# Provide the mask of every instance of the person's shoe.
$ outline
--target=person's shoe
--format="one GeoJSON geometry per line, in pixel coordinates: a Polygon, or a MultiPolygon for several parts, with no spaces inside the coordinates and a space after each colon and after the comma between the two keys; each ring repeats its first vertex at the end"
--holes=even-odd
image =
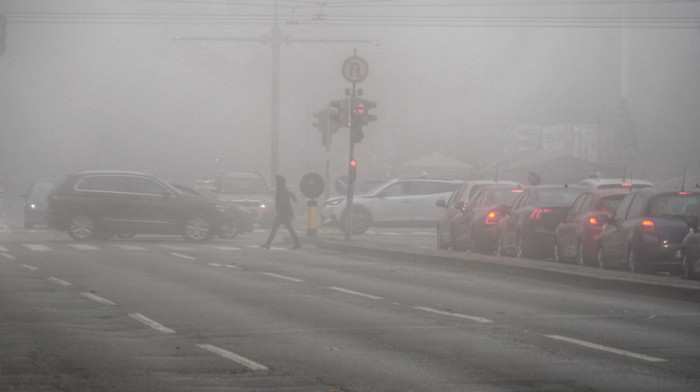
{"type": "Polygon", "coordinates": [[[260,244],[259,247],[262,248],[269,250],[270,249],[270,245],[268,244],[260,244]]]}
{"type": "Polygon", "coordinates": [[[301,245],[299,244],[294,245],[291,249],[290,247],[291,250],[296,250],[301,248],[301,245]]]}

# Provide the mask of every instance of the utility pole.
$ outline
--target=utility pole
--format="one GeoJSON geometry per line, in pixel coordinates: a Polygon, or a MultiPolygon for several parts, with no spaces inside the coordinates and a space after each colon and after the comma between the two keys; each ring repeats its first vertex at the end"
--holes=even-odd
{"type": "Polygon", "coordinates": [[[279,174],[279,136],[280,90],[279,86],[280,80],[280,49],[283,44],[296,42],[311,43],[368,43],[378,46],[378,42],[374,40],[347,40],[325,39],[290,39],[281,32],[278,23],[278,7],[277,0],[274,0],[274,24],[268,37],[256,38],[242,37],[238,38],[234,37],[177,37],[176,40],[181,41],[230,41],[270,43],[271,47],[271,103],[270,136],[270,182],[272,183],[276,175],[279,174]]]}

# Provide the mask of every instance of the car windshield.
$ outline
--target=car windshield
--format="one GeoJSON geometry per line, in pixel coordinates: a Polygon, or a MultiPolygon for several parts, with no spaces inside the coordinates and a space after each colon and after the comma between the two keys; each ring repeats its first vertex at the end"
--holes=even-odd
{"type": "Polygon", "coordinates": [[[554,206],[568,206],[572,205],[575,200],[583,191],[582,189],[558,188],[553,188],[551,189],[542,189],[537,192],[539,198],[541,202],[547,205],[554,206]]]}
{"type": "Polygon", "coordinates": [[[491,199],[494,204],[505,205],[511,205],[515,198],[522,192],[511,189],[500,189],[498,190],[492,190],[492,194],[491,199]]]}
{"type": "Polygon", "coordinates": [[[222,193],[239,194],[251,193],[255,194],[266,193],[268,192],[265,182],[262,178],[225,178],[222,183],[221,190],[222,193]]]}
{"type": "Polygon", "coordinates": [[[609,196],[602,199],[600,203],[601,208],[602,208],[611,213],[614,213],[621,201],[624,197],[626,195],[615,195],[613,196],[609,196]]]}
{"type": "Polygon", "coordinates": [[[691,215],[696,216],[700,216],[700,194],[693,194],[687,195],[678,193],[676,194],[663,195],[652,198],[649,206],[650,216],[658,217],[667,216],[686,216],[691,215]]]}

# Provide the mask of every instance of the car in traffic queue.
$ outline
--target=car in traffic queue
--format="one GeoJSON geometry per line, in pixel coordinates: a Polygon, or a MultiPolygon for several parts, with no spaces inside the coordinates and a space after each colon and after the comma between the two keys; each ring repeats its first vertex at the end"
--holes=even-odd
{"type": "Polygon", "coordinates": [[[463,213],[464,203],[473,197],[482,187],[501,184],[519,186],[519,183],[513,181],[483,180],[470,180],[464,181],[447,197],[436,200],[436,206],[441,208],[438,218],[437,231],[437,249],[448,249],[454,245],[455,239],[454,220],[463,213]]]}
{"type": "Polygon", "coordinates": [[[499,221],[499,234],[497,248],[497,255],[502,256],[514,256],[518,258],[531,258],[544,259],[552,256],[554,245],[554,231],[564,218],[576,198],[587,189],[580,186],[558,185],[535,185],[527,188],[515,199],[512,205],[504,210],[505,216],[499,221]]]}
{"type": "Polygon", "coordinates": [[[682,276],[686,279],[700,279],[700,229],[699,225],[700,221],[700,205],[686,207],[686,214],[688,214],[685,218],[686,223],[690,228],[690,230],[684,239],[681,245],[682,263],[682,276]]]}
{"type": "Polygon", "coordinates": [[[563,221],[555,228],[555,242],[553,254],[555,262],[569,262],[574,261],[580,265],[587,265],[596,261],[598,240],[604,223],[600,220],[600,215],[612,216],[622,199],[631,192],[631,188],[599,188],[589,190],[581,194],[575,201],[563,221]]]}
{"type": "Polygon", "coordinates": [[[227,172],[216,175],[210,195],[216,200],[240,205],[246,208],[252,213],[254,221],[262,227],[270,227],[275,216],[274,192],[269,189],[263,177],[257,173],[251,172],[227,172]]]}
{"type": "MultiPolygon", "coordinates": [[[[392,180],[382,183],[366,194],[354,195],[352,209],[352,234],[363,234],[370,226],[434,227],[439,212],[435,201],[449,196],[462,182],[458,180],[418,178],[418,179],[403,178],[392,180]]],[[[344,229],[347,214],[346,210],[347,202],[344,196],[327,200],[324,204],[322,212],[324,224],[337,225],[344,229]]]]}
{"type": "Polygon", "coordinates": [[[39,178],[32,183],[26,193],[20,194],[24,201],[23,214],[24,228],[31,229],[36,225],[46,225],[47,202],[47,198],[53,190],[60,182],[61,178],[39,178]]]}
{"type": "Polygon", "coordinates": [[[580,181],[578,184],[579,185],[591,188],[601,189],[618,188],[637,189],[641,188],[652,187],[654,184],[646,180],[625,178],[588,178],[580,181]]]}
{"type": "Polygon", "coordinates": [[[69,175],[48,197],[47,223],[49,227],[61,231],[66,231],[75,241],[88,241],[98,239],[107,239],[114,235],[154,234],[181,235],[185,240],[193,242],[203,242],[225,229],[228,221],[236,218],[228,205],[206,198],[187,194],[178,190],[169,184],[154,177],[135,172],[117,171],[88,171],[69,175]]]}
{"type": "Polygon", "coordinates": [[[653,187],[636,190],[625,197],[620,203],[612,217],[602,215],[598,218],[605,223],[599,239],[597,250],[597,259],[599,268],[622,267],[630,272],[645,273],[660,271],[675,273],[680,272],[681,264],[682,243],[689,230],[684,218],[700,204],[700,192],[696,192],[653,187]]]}
{"type": "Polygon", "coordinates": [[[520,185],[492,184],[481,187],[469,201],[456,203],[458,208],[461,204],[463,212],[454,218],[453,223],[454,240],[452,248],[456,250],[470,249],[482,253],[492,253],[496,251],[498,240],[498,224],[504,215],[504,211],[511,205],[514,200],[523,190],[520,185]]]}

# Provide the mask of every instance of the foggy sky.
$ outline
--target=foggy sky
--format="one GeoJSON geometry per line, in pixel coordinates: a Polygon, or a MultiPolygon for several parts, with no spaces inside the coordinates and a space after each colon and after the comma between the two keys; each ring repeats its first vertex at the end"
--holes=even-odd
{"type": "MultiPolygon", "coordinates": [[[[290,42],[281,47],[280,100],[280,171],[294,183],[307,172],[323,173],[324,153],[312,114],[343,96],[349,85],[341,76],[341,63],[356,50],[369,64],[369,76],[361,85],[365,98],[378,102],[378,120],[366,127],[364,140],[355,148],[362,175],[377,178],[389,165],[437,151],[472,164],[484,164],[492,152],[495,160],[502,152],[490,142],[497,132],[518,124],[572,122],[593,123],[618,111],[621,88],[621,29],[615,28],[500,27],[484,21],[483,26],[403,26],[386,24],[390,17],[407,16],[540,17],[695,17],[695,29],[644,28],[630,30],[629,100],[632,114],[639,124],[639,153],[633,165],[651,180],[679,175],[684,165],[700,173],[700,76],[700,4],[616,4],[565,6],[512,6],[437,7],[442,1],[374,2],[395,7],[335,7],[353,2],[330,0],[324,10],[327,21],[313,21],[320,8],[308,8],[309,3],[279,0],[279,26],[290,42]],[[313,38],[376,40],[380,45],[293,42],[313,38]],[[340,24],[337,17],[367,15],[366,23],[340,24]],[[412,2],[425,5],[419,8],[399,7],[412,2]]],[[[261,38],[271,33],[271,18],[260,22],[196,23],[184,21],[167,23],[153,15],[271,15],[273,1],[220,2],[206,1],[67,0],[52,2],[36,0],[0,0],[0,14],[8,16],[7,50],[0,58],[0,146],[2,170],[0,188],[25,187],[33,178],[90,169],[134,169],[185,183],[212,176],[219,170],[255,170],[268,177],[270,161],[271,47],[267,43],[235,41],[176,41],[174,37],[261,38]],[[105,17],[116,14],[152,15],[146,21],[111,21],[105,17]],[[51,18],[57,15],[85,16],[68,20],[51,18]]],[[[333,140],[333,178],[344,173],[347,156],[347,130],[341,130],[333,140]]]]}

